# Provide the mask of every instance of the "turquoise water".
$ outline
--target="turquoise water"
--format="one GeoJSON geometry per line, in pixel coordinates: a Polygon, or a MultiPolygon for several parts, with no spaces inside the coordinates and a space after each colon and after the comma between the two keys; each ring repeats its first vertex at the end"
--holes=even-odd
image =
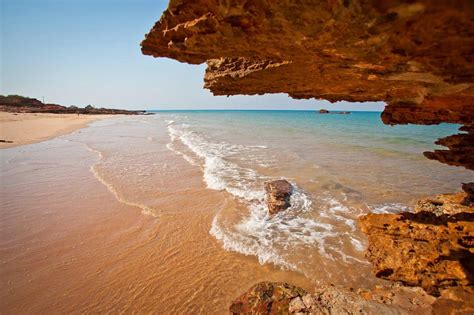
{"type": "Polygon", "coordinates": [[[320,114],[314,111],[292,111],[250,110],[243,111],[231,110],[227,111],[217,110],[163,111],[156,110],[151,112],[166,114],[191,115],[196,124],[207,125],[214,125],[220,127],[231,128],[245,134],[245,130],[254,132],[261,128],[257,133],[269,131],[280,133],[284,137],[290,137],[303,134],[304,136],[313,135],[319,140],[324,139],[330,142],[336,141],[341,144],[368,147],[376,149],[383,149],[409,153],[418,153],[436,148],[434,141],[438,138],[447,136],[456,133],[460,125],[452,124],[442,124],[433,126],[405,125],[390,126],[383,124],[380,118],[380,112],[353,112],[349,115],[331,114],[320,114]]]}
{"type": "Polygon", "coordinates": [[[457,133],[460,125],[450,124],[444,124],[432,126],[406,125],[389,126],[382,123],[379,112],[354,112],[349,115],[333,114],[320,114],[313,111],[174,111],[164,111],[163,114],[191,115],[196,124],[214,125],[218,127],[230,128],[234,131],[238,131],[245,135],[245,131],[256,132],[255,136],[262,132],[272,132],[279,133],[283,138],[301,135],[308,136],[314,136],[318,141],[323,139],[329,142],[336,142],[343,145],[350,145],[389,150],[406,153],[418,153],[437,148],[433,141],[438,138],[457,133]]]}

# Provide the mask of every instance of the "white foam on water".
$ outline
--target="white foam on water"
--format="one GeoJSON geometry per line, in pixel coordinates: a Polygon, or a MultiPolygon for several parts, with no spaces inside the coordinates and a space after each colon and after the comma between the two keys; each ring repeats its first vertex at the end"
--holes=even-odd
{"type": "Polygon", "coordinates": [[[97,154],[99,158],[99,162],[91,166],[90,169],[93,174],[97,180],[103,184],[116,199],[119,202],[128,206],[135,207],[139,208],[143,214],[152,216],[157,217],[155,210],[143,204],[135,202],[128,200],[121,195],[119,193],[113,185],[105,179],[103,175],[98,171],[98,167],[100,163],[104,161],[104,155],[100,151],[93,149],[86,144],[84,144],[89,151],[97,154]]]}
{"type": "Polygon", "coordinates": [[[270,246],[266,246],[258,243],[258,242],[249,240],[247,236],[240,233],[229,230],[223,231],[218,223],[219,219],[218,214],[213,220],[210,231],[210,234],[214,236],[217,240],[221,242],[225,250],[236,252],[249,256],[256,256],[258,259],[260,264],[271,263],[286,269],[297,270],[296,266],[288,262],[282,257],[270,246]]]}
{"type": "Polygon", "coordinates": [[[320,199],[326,207],[325,211],[321,211],[321,216],[323,216],[334,220],[339,221],[350,227],[352,231],[355,231],[357,225],[356,221],[356,217],[352,217],[354,210],[346,206],[333,197],[331,196],[327,196],[320,199]]]}
{"type": "Polygon", "coordinates": [[[341,251],[340,250],[339,254],[344,262],[349,263],[354,263],[354,262],[362,264],[370,264],[366,261],[358,259],[355,257],[348,255],[341,251]]]}
{"type": "Polygon", "coordinates": [[[350,239],[353,246],[357,251],[362,252],[365,250],[365,245],[359,240],[352,236],[351,235],[350,239]]]}
{"type": "Polygon", "coordinates": [[[410,207],[406,205],[399,203],[384,203],[382,204],[373,206],[369,206],[370,210],[372,213],[383,214],[397,214],[402,212],[406,212],[410,210],[410,207]]]}
{"type": "MultiPolygon", "coordinates": [[[[222,142],[218,143],[209,142],[194,132],[190,130],[188,125],[184,124],[178,126],[169,124],[168,129],[171,140],[171,145],[179,139],[186,146],[202,161],[200,165],[204,171],[203,179],[209,189],[218,190],[224,190],[237,197],[249,201],[256,199],[261,199],[265,196],[263,190],[255,190],[257,179],[263,180],[265,178],[259,175],[252,169],[241,167],[235,163],[225,159],[227,157],[243,152],[248,149],[253,150],[258,148],[251,148],[241,145],[233,145],[222,142]]],[[[178,151],[175,147],[168,148],[178,151]]],[[[176,152],[184,157],[182,152],[176,152]]]]}
{"type": "Polygon", "coordinates": [[[183,153],[178,150],[174,149],[173,144],[174,143],[168,143],[166,146],[169,150],[183,157],[183,159],[187,161],[189,163],[194,166],[199,166],[198,162],[196,162],[193,158],[188,155],[183,153]]]}
{"type": "MultiPolygon", "coordinates": [[[[201,135],[191,130],[187,124],[174,124],[167,126],[171,141],[170,149],[183,156],[184,154],[171,145],[179,141],[195,154],[203,173],[203,179],[209,189],[227,191],[250,210],[238,223],[225,222],[225,218],[217,214],[212,223],[210,234],[220,241],[225,249],[243,254],[256,256],[261,264],[272,263],[283,268],[297,270],[303,262],[295,261],[291,258],[291,253],[295,250],[303,251],[309,247],[317,251],[321,255],[333,261],[341,256],[339,247],[334,247],[333,241],[329,242],[329,238],[333,239],[339,236],[331,224],[319,222],[307,217],[313,209],[311,198],[293,182],[294,190],[290,202],[291,208],[272,217],[268,215],[263,184],[267,180],[276,179],[259,174],[256,170],[238,165],[236,161],[241,159],[232,159],[235,155],[251,157],[256,151],[266,149],[266,146],[247,146],[218,142],[211,142],[201,135]]],[[[348,210],[341,204],[331,201],[330,207],[334,213],[338,213],[336,219],[344,220],[352,229],[356,229],[354,220],[344,217],[343,213],[348,210]]],[[[357,261],[357,259],[346,255],[342,259],[357,261]]],[[[255,160],[257,164],[261,161],[255,160]]]]}

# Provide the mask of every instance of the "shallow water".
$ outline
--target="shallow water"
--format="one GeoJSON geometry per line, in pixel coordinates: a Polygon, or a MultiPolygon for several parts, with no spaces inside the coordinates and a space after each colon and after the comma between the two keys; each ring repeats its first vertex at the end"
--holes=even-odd
{"type": "Polygon", "coordinates": [[[449,125],[435,126],[405,126],[391,127],[381,124],[378,113],[359,112],[348,115],[322,115],[312,112],[258,111],[202,112],[182,113],[160,112],[156,119],[165,119],[171,142],[168,146],[193,165],[202,169],[203,179],[209,189],[227,192],[235,201],[230,208],[224,208],[216,214],[210,232],[227,250],[257,257],[260,263],[269,263],[299,272],[314,281],[335,282],[351,285],[368,285],[372,282],[365,277],[370,268],[362,253],[367,242],[357,228],[357,216],[370,212],[398,212],[408,210],[418,198],[427,195],[457,190],[461,181],[472,180],[472,173],[424,159],[421,152],[435,148],[433,142],[436,138],[455,133],[458,126],[449,125]],[[264,181],[281,177],[289,179],[296,188],[290,210],[271,218],[267,215],[263,185],[264,181]],[[342,274],[340,270],[349,266],[359,272],[342,274]]]}
{"type": "Polygon", "coordinates": [[[220,313],[226,309],[230,300],[259,280],[286,281],[308,288],[319,283],[334,283],[357,287],[370,287],[378,283],[363,255],[366,239],[357,227],[357,216],[370,212],[397,212],[409,210],[419,197],[458,190],[462,181],[474,181],[473,173],[425,159],[421,152],[435,148],[433,141],[440,137],[456,133],[457,125],[388,127],[380,123],[379,113],[354,113],[350,115],[322,115],[311,112],[254,111],[188,111],[184,112],[159,112],[155,115],[119,118],[97,122],[87,128],[51,141],[2,151],[2,234],[0,247],[3,260],[2,275],[2,309],[19,312],[46,311],[158,311],[166,313],[220,313]],[[289,210],[272,218],[267,217],[263,182],[278,178],[288,178],[296,187],[289,210]]]}

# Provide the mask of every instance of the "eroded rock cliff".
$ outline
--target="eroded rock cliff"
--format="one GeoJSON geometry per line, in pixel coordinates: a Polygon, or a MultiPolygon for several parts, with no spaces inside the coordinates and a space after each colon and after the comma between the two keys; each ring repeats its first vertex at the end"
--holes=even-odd
{"type": "Polygon", "coordinates": [[[374,267],[376,276],[389,280],[402,282],[407,285],[423,287],[426,291],[436,295],[444,288],[455,287],[474,287],[474,205],[463,205],[464,200],[468,197],[466,193],[448,194],[420,200],[415,208],[414,214],[408,212],[397,214],[370,214],[363,216],[360,220],[361,230],[368,235],[369,245],[365,254],[374,267]]]}

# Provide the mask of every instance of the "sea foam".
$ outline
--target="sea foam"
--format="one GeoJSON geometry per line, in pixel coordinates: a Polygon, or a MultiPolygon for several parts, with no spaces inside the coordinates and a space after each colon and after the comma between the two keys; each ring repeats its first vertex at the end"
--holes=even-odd
{"type": "Polygon", "coordinates": [[[99,159],[98,163],[94,164],[90,167],[90,170],[96,179],[103,184],[116,199],[119,202],[128,206],[139,208],[143,214],[152,216],[156,217],[155,211],[151,208],[143,204],[137,202],[131,201],[122,196],[117,190],[111,182],[107,181],[105,177],[101,173],[98,168],[105,159],[105,157],[103,153],[99,151],[92,148],[86,144],[84,144],[89,151],[93,152],[97,155],[99,159]]]}
{"type": "MultiPolygon", "coordinates": [[[[338,237],[330,223],[324,223],[308,217],[313,210],[313,203],[310,197],[299,187],[293,181],[294,191],[290,199],[291,206],[288,210],[271,217],[268,214],[263,186],[264,182],[275,178],[259,174],[256,170],[239,165],[233,157],[237,155],[252,156],[257,150],[266,150],[266,146],[248,146],[210,141],[203,135],[191,130],[190,125],[174,123],[167,126],[171,141],[168,148],[180,155],[193,165],[198,164],[203,171],[203,179],[209,189],[226,191],[247,207],[249,211],[238,223],[228,223],[220,212],[213,219],[210,234],[220,241],[225,249],[243,254],[256,256],[261,264],[272,263],[286,269],[298,270],[302,262],[293,260],[290,253],[294,250],[303,250],[309,247],[318,251],[320,255],[332,260],[336,258],[335,253],[341,252],[339,248],[333,246],[329,239],[338,237]],[[183,152],[176,149],[178,146],[176,142],[180,142],[195,155],[197,159],[190,162],[191,157],[183,152]]],[[[331,218],[345,222],[351,229],[355,229],[355,222],[343,214],[349,210],[334,200],[327,199],[331,218]]],[[[351,242],[358,252],[361,247],[361,242],[354,238],[351,242]]],[[[351,256],[344,254],[343,260],[351,260],[351,256]]],[[[258,164],[262,161],[254,161],[258,164]]]]}

